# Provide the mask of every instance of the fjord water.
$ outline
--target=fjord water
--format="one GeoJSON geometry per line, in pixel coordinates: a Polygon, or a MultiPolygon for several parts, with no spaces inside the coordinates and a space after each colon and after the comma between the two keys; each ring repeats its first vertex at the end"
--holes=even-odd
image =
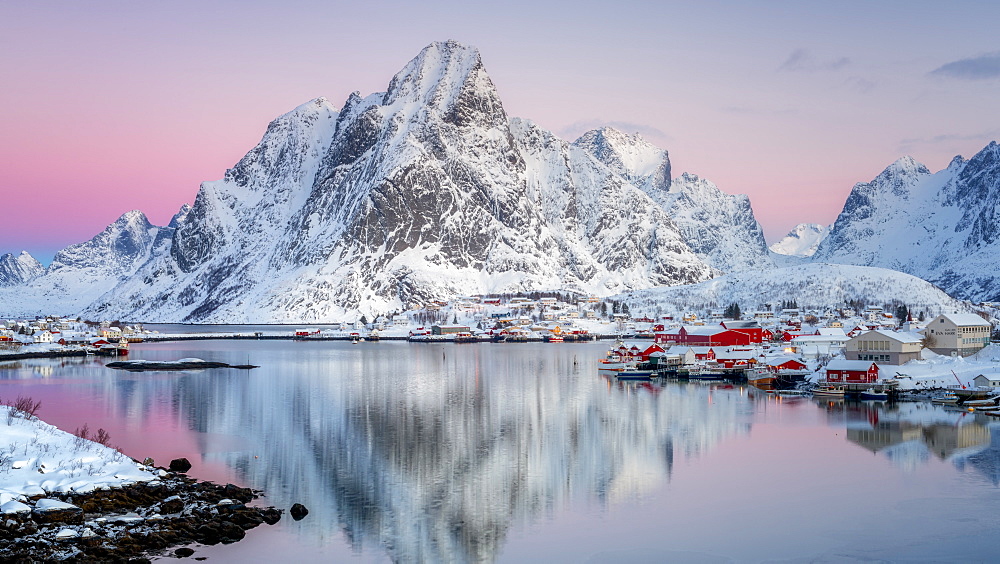
{"type": "Polygon", "coordinates": [[[265,490],[265,503],[285,508],[299,501],[310,510],[305,520],[257,528],[238,544],[195,549],[214,561],[593,562],[819,560],[992,561],[1000,495],[1000,432],[985,416],[919,403],[884,404],[773,397],[746,387],[690,383],[620,384],[597,375],[596,362],[608,343],[438,344],[214,340],[133,344],[133,359],[172,360],[190,357],[261,366],[257,369],[130,373],[104,368],[105,358],[37,360],[0,364],[0,398],[28,395],[42,401],[40,417],[70,432],[84,424],[109,430],[112,442],[136,459],[152,456],[160,466],[181,455],[193,461],[193,476],[265,490]]]}

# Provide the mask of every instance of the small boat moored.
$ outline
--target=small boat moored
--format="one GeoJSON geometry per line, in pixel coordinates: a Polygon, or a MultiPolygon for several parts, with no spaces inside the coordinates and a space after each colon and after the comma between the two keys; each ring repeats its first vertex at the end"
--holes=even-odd
{"type": "Polygon", "coordinates": [[[813,396],[816,397],[842,398],[845,396],[845,392],[844,388],[835,386],[828,384],[819,384],[812,389],[813,396]]]}
{"type": "Polygon", "coordinates": [[[859,398],[862,400],[883,401],[888,400],[889,394],[884,391],[877,391],[873,388],[870,388],[859,393],[859,398]]]}

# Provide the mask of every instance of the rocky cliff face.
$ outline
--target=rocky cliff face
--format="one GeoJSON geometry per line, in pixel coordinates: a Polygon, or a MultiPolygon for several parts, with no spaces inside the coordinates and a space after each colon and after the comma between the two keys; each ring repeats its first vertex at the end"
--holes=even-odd
{"type": "Polygon", "coordinates": [[[1000,148],[994,141],[968,161],[957,156],[947,168],[934,174],[908,156],[898,160],[870,182],[856,185],[848,198],[829,235],[821,244],[813,258],[818,261],[887,267],[915,275],[936,284],[953,296],[974,301],[1000,300],[1000,279],[996,259],[1000,254],[1000,148]]]}
{"type": "Polygon", "coordinates": [[[0,256],[0,287],[13,286],[27,282],[43,273],[44,267],[33,257],[24,250],[18,256],[8,253],[0,256]]]}
{"type": "Polygon", "coordinates": [[[574,143],[628,182],[640,188],[656,202],[678,227],[684,240],[700,259],[717,269],[727,272],[772,266],[763,233],[755,217],[747,196],[726,194],[708,180],[686,173],[672,180],[670,159],[667,152],[645,141],[638,135],[628,135],[610,127],[585,133],[574,143]]]}
{"type": "Polygon", "coordinates": [[[204,183],[191,209],[176,227],[167,252],[148,263],[85,311],[90,317],[185,321],[320,321],[400,309],[434,298],[494,292],[562,288],[606,295],[635,288],[700,281],[716,273],[693,253],[667,212],[618,169],[526,122],[509,119],[475,49],[451,42],[430,45],[393,78],[385,93],[351,95],[339,112],[323,99],[313,100],[271,123],[262,141],[219,181],[204,183]]]}

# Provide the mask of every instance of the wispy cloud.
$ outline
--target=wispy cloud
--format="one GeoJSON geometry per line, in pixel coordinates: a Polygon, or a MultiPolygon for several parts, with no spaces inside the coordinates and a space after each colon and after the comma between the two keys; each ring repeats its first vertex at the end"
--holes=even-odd
{"type": "Polygon", "coordinates": [[[728,106],[720,109],[721,112],[729,114],[752,116],[764,116],[766,117],[797,114],[797,110],[789,109],[773,109],[744,106],[728,106]]]}
{"type": "Polygon", "coordinates": [[[994,52],[970,58],[963,59],[947,63],[929,72],[928,75],[969,80],[983,80],[1000,78],[1000,52],[994,52]]]}
{"type": "Polygon", "coordinates": [[[930,137],[920,138],[909,138],[901,140],[899,147],[902,152],[907,152],[918,146],[939,145],[955,142],[976,141],[982,142],[984,145],[990,141],[1000,138],[1000,128],[996,128],[969,134],[943,134],[930,137]]]}
{"type": "Polygon", "coordinates": [[[648,125],[631,122],[621,121],[608,121],[597,119],[578,121],[557,131],[556,134],[565,139],[574,140],[584,133],[591,130],[607,126],[617,129],[626,133],[637,133],[649,141],[666,142],[671,141],[672,137],[660,129],[648,125]]]}
{"type": "Polygon", "coordinates": [[[828,59],[824,59],[818,58],[806,49],[799,48],[793,51],[789,57],[779,66],[778,70],[790,72],[807,72],[830,71],[837,70],[849,65],[851,62],[849,58],[843,57],[828,59]]]}
{"type": "Polygon", "coordinates": [[[848,87],[865,95],[875,89],[876,83],[868,79],[857,76],[851,76],[845,80],[848,87]]]}

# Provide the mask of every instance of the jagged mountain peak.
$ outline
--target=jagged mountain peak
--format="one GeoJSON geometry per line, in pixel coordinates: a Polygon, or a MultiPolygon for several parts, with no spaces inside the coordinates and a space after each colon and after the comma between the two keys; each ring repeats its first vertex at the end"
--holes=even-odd
{"type": "Polygon", "coordinates": [[[415,116],[410,112],[426,113],[458,126],[506,124],[507,118],[494,85],[483,66],[479,52],[476,48],[450,40],[432,43],[426,47],[400,71],[392,78],[381,102],[391,114],[412,119],[426,119],[423,115],[415,116]]]}
{"type": "Polygon", "coordinates": [[[669,187],[670,177],[670,164],[668,152],[648,142],[637,133],[629,134],[609,126],[589,131],[580,136],[573,144],[588,151],[600,161],[621,173],[631,181],[640,181],[655,175],[660,180],[661,188],[665,189],[669,187]]]}
{"type": "Polygon", "coordinates": [[[172,217],[168,225],[169,228],[176,229],[185,222],[192,208],[188,203],[184,203],[176,213],[172,217]]]}
{"type": "Polygon", "coordinates": [[[974,300],[1000,300],[1000,278],[997,274],[995,257],[1000,253],[1000,159],[1000,147],[993,141],[968,161],[956,157],[947,168],[932,174],[922,165],[907,156],[896,161],[871,182],[855,185],[830,233],[815,254],[812,260],[892,268],[916,275],[938,285],[956,297],[974,300]]]}
{"type": "Polygon", "coordinates": [[[24,283],[33,279],[43,273],[44,267],[32,256],[26,251],[22,251],[16,256],[11,253],[3,254],[0,258],[0,287],[12,286],[24,283]]]}
{"type": "Polygon", "coordinates": [[[893,188],[897,191],[908,185],[913,183],[919,177],[931,174],[927,167],[910,156],[906,155],[898,159],[882,171],[872,182],[872,184],[883,184],[893,188]]]}
{"type": "Polygon", "coordinates": [[[119,274],[125,273],[141,258],[148,252],[159,228],[153,226],[144,213],[138,210],[132,210],[125,213],[101,232],[88,241],[70,246],[56,253],[48,269],[49,273],[66,268],[88,268],[100,270],[107,269],[119,274]]]}

